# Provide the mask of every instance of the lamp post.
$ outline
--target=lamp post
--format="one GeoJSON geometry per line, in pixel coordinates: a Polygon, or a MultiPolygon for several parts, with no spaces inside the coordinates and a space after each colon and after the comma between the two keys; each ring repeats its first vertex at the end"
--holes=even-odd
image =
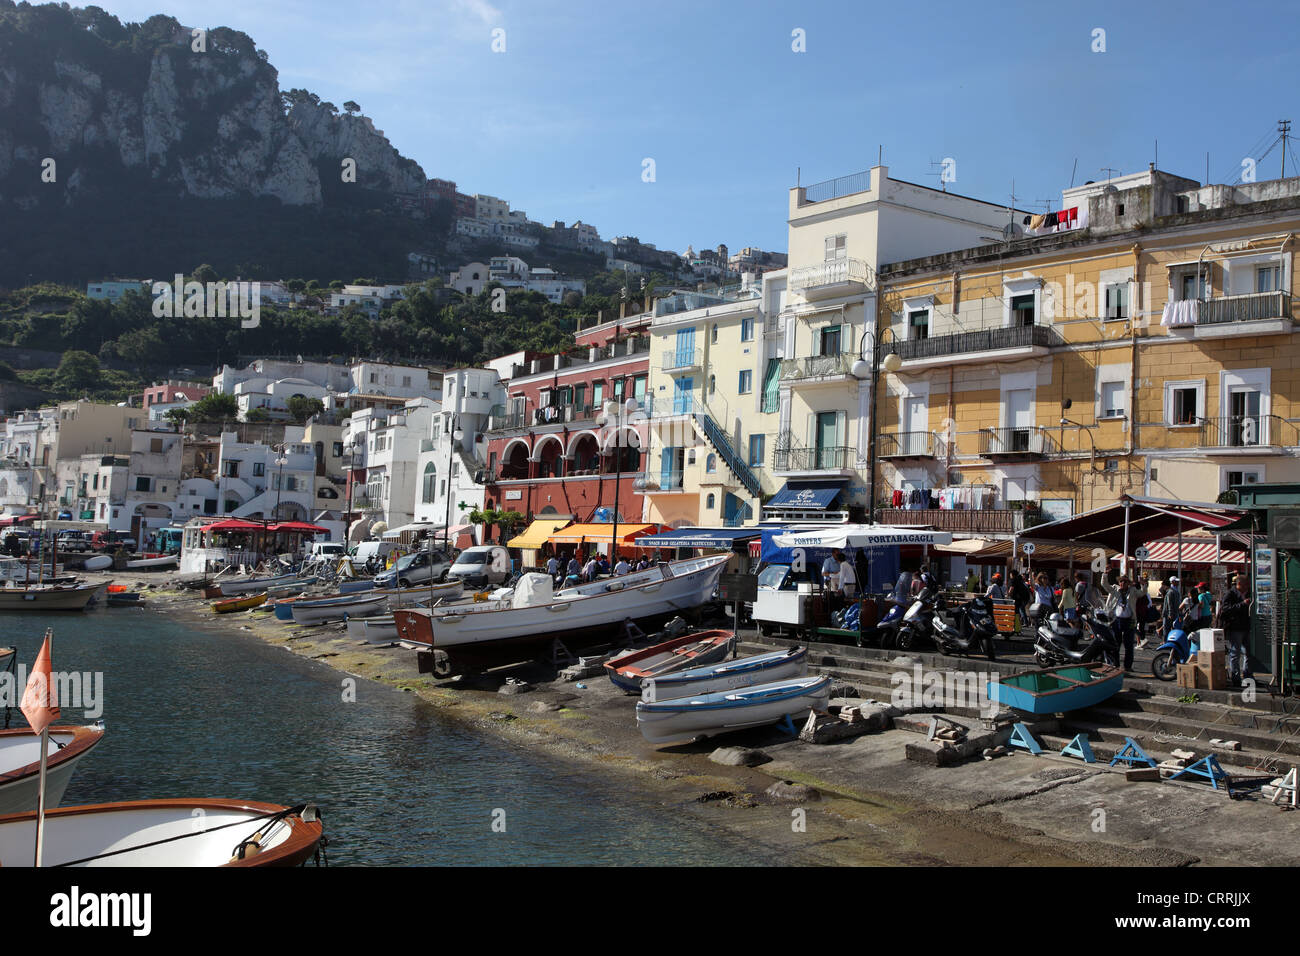
{"type": "Polygon", "coordinates": [[[277,479],[277,489],[276,504],[273,516],[274,520],[279,520],[282,494],[283,490],[283,470],[284,466],[287,462],[287,455],[285,451],[285,446],[281,444],[279,457],[274,462],[278,466],[277,479]]]}
{"type": "Polygon", "coordinates": [[[618,554],[617,545],[618,541],[617,532],[618,525],[622,467],[622,449],[621,440],[623,425],[626,420],[623,414],[630,415],[638,411],[639,405],[635,398],[630,398],[620,407],[615,401],[608,402],[605,406],[606,422],[613,421],[615,430],[614,438],[615,456],[615,493],[611,550],[611,568],[617,564],[618,554]]]}
{"type": "Polygon", "coordinates": [[[876,474],[877,410],[878,379],[882,365],[887,372],[895,373],[901,368],[902,360],[897,352],[891,352],[882,360],[878,344],[883,346],[886,332],[892,341],[898,341],[891,327],[885,327],[879,331],[879,343],[876,334],[869,330],[864,330],[860,347],[860,356],[851,369],[852,374],[860,380],[870,377],[870,412],[868,462],[869,523],[874,524],[876,515],[876,474]],[[869,362],[865,354],[869,342],[871,346],[872,357],[869,362]]]}
{"type": "Polygon", "coordinates": [[[352,502],[353,474],[355,467],[355,459],[359,443],[354,436],[347,446],[348,452],[348,468],[345,481],[346,500],[344,540],[345,553],[348,548],[350,536],[350,528],[352,512],[351,507],[352,502]]]}
{"type": "Polygon", "coordinates": [[[444,550],[450,555],[449,536],[453,494],[452,483],[452,472],[456,443],[462,439],[464,432],[457,426],[458,418],[454,414],[449,418],[447,433],[449,440],[448,464],[446,482],[447,505],[446,510],[446,523],[444,529],[444,550]]]}

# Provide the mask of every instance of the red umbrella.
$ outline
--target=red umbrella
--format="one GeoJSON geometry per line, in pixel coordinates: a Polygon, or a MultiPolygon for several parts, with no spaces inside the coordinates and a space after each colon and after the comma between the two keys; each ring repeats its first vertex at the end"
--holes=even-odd
{"type": "Polygon", "coordinates": [[[204,526],[203,531],[238,531],[265,530],[263,525],[245,521],[238,519],[225,519],[204,526]]]}
{"type": "Polygon", "coordinates": [[[293,521],[288,522],[282,522],[269,526],[268,530],[273,532],[284,531],[316,534],[317,533],[327,533],[329,529],[303,522],[293,521]]]}

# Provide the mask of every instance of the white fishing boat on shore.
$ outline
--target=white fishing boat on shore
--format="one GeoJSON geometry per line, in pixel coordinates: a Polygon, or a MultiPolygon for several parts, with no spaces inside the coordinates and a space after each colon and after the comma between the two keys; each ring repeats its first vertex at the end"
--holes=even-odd
{"type": "Polygon", "coordinates": [[[370,644],[391,644],[397,642],[399,638],[396,622],[392,614],[381,614],[369,617],[351,618],[347,621],[347,633],[349,637],[370,644]]]}
{"type": "Polygon", "coordinates": [[[651,702],[691,697],[801,677],[807,674],[808,658],[807,648],[793,647],[788,649],[700,666],[646,679],[642,684],[641,700],[651,702]]]}
{"type": "Polygon", "coordinates": [[[829,699],[832,678],[823,676],[809,676],[709,694],[655,702],[638,701],[636,707],[637,725],[646,740],[656,744],[682,742],[779,722],[788,717],[796,723],[806,717],[811,710],[824,710],[829,699]]]}
{"type": "Polygon", "coordinates": [[[292,618],[296,624],[315,624],[343,620],[355,615],[365,616],[379,613],[387,608],[388,598],[385,594],[373,594],[369,592],[361,592],[354,595],[348,595],[317,600],[300,600],[292,604],[292,618]]]}
{"type": "MultiPolygon", "coordinates": [[[[41,737],[29,728],[0,729],[0,815],[36,811],[38,787],[41,737]]],[[[46,797],[48,807],[58,806],[78,764],[103,739],[105,726],[101,723],[94,726],[51,726],[48,736],[46,797]]]]}
{"type": "Polygon", "coordinates": [[[400,639],[434,651],[434,659],[426,662],[437,676],[450,676],[459,670],[526,658],[529,650],[563,637],[596,640],[616,630],[626,621],[643,621],[678,614],[695,609],[710,599],[730,554],[718,554],[671,563],[554,592],[550,576],[536,573],[524,575],[509,594],[489,601],[423,609],[400,609],[394,611],[400,639]]]}
{"type": "Polygon", "coordinates": [[[219,577],[212,579],[211,585],[219,587],[223,596],[229,597],[256,591],[265,591],[269,588],[290,583],[300,579],[296,573],[287,573],[278,575],[262,575],[219,577]]]}
{"type": "MultiPolygon", "coordinates": [[[[212,867],[293,866],[303,864],[316,852],[324,831],[315,806],[303,805],[291,808],[259,802],[223,799],[162,799],[65,807],[45,811],[42,866],[131,867],[212,867]]],[[[0,868],[33,866],[36,813],[32,812],[0,816],[0,868]]]]}
{"type": "Polygon", "coordinates": [[[80,611],[103,593],[107,583],[68,586],[56,585],[0,588],[0,610],[25,611],[80,611]]]}
{"type": "Polygon", "coordinates": [[[159,570],[174,567],[178,564],[179,555],[171,554],[140,558],[127,561],[125,567],[129,570],[159,570]]]}

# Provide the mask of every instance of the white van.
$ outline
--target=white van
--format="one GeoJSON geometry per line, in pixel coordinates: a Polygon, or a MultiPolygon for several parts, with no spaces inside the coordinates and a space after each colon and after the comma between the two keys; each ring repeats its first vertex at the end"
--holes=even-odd
{"type": "Polygon", "coordinates": [[[313,542],[310,546],[308,554],[310,558],[324,557],[333,559],[342,557],[347,553],[343,542],[313,542]]]}
{"type": "Polygon", "coordinates": [[[448,573],[448,579],[458,579],[468,588],[481,589],[502,584],[512,576],[513,564],[506,549],[500,546],[484,545],[468,548],[457,556],[448,573]]]}
{"type": "Polygon", "coordinates": [[[383,570],[387,563],[388,557],[399,548],[399,542],[389,541],[372,540],[361,542],[350,556],[354,570],[374,574],[383,570]]]}

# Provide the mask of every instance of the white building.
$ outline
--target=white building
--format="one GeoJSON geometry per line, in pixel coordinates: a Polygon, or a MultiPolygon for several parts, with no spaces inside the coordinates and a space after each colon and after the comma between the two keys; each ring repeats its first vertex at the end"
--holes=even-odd
{"type": "Polygon", "coordinates": [[[475,219],[491,223],[507,221],[510,217],[509,203],[503,199],[483,194],[476,194],[474,198],[475,206],[475,219]]]}
{"type": "MultiPolygon", "coordinates": [[[[223,432],[220,437],[220,449],[216,484],[217,512],[235,517],[309,521],[314,513],[315,455],[310,445],[302,441],[303,428],[289,425],[285,430],[285,442],[279,446],[240,442],[236,433],[223,432]]],[[[178,504],[179,511],[189,514],[205,511],[203,504],[213,490],[200,478],[185,481],[178,504]]]]}
{"type": "Polygon", "coordinates": [[[451,273],[449,277],[449,284],[452,288],[470,295],[479,295],[489,280],[490,268],[488,264],[476,261],[464,265],[457,271],[451,273]]]}

